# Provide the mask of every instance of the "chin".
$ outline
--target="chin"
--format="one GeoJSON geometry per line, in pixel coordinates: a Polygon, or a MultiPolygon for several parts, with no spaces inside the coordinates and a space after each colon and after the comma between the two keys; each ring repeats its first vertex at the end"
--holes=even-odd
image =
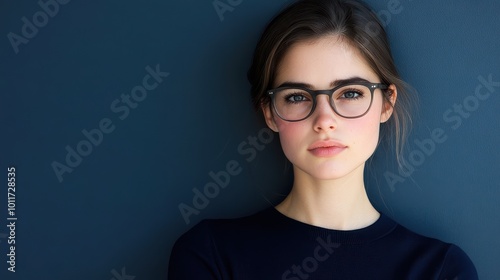
{"type": "Polygon", "coordinates": [[[306,173],[311,177],[317,180],[335,180],[347,177],[348,176],[353,175],[357,176],[358,172],[356,171],[361,171],[361,177],[363,173],[364,164],[360,163],[361,164],[354,164],[352,163],[348,165],[339,163],[338,162],[334,164],[323,164],[319,166],[308,166],[301,170],[306,173]]]}
{"type": "Polygon", "coordinates": [[[346,177],[347,174],[349,174],[349,172],[330,172],[327,174],[319,174],[316,176],[312,176],[314,177],[318,180],[326,180],[324,181],[335,180],[340,179],[346,177]]]}
{"type": "Polygon", "coordinates": [[[349,170],[342,168],[338,168],[334,169],[330,168],[324,169],[326,168],[323,168],[319,169],[311,170],[311,172],[305,172],[307,173],[313,178],[317,180],[333,180],[340,179],[347,176],[348,174],[353,173],[351,172],[355,170],[349,170]]]}

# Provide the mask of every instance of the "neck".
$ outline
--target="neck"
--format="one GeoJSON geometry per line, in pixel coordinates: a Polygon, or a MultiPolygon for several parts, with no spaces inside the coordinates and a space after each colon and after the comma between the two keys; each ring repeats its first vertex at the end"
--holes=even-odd
{"type": "Polygon", "coordinates": [[[361,166],[349,174],[341,178],[329,180],[323,180],[312,178],[300,170],[297,170],[294,166],[294,184],[290,193],[276,208],[281,213],[293,219],[309,224],[325,228],[340,230],[352,230],[366,227],[372,224],[379,218],[379,214],[369,201],[364,185],[363,178],[363,172],[364,166],[361,166]]]}

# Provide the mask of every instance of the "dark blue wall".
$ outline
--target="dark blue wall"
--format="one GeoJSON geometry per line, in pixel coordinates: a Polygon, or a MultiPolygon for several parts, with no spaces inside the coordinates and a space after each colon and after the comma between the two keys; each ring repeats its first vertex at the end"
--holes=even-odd
{"type": "MultiPolygon", "coordinates": [[[[170,249],[177,237],[203,218],[232,217],[244,215],[276,203],[286,194],[290,181],[290,169],[282,155],[276,135],[272,135],[250,105],[246,75],[253,48],[264,25],[287,1],[244,1],[240,0],[200,1],[112,1],[100,2],[51,0],[46,13],[37,1],[0,1],[0,112],[1,134],[0,173],[0,279],[119,279],[134,275],[136,279],[165,279],[170,249]],[[15,166],[16,189],[15,196],[15,273],[8,272],[9,241],[7,183],[9,166],[15,166]],[[187,223],[178,208],[199,207],[187,223]],[[207,187],[212,198],[194,201],[196,191],[207,187]]],[[[500,19],[500,1],[452,1],[370,0],[387,26],[396,61],[403,76],[419,92],[420,105],[405,157],[407,161],[406,172],[400,172],[382,150],[377,152],[367,173],[367,186],[372,200],[378,209],[415,231],[458,244],[468,253],[478,268],[481,279],[500,279],[500,219],[500,181],[498,144],[500,140],[500,19]]]]}

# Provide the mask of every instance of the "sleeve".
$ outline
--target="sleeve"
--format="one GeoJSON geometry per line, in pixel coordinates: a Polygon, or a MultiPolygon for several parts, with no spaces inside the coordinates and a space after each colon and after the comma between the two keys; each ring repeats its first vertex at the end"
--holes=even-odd
{"type": "Polygon", "coordinates": [[[464,251],[455,245],[451,245],[449,249],[445,258],[442,270],[438,279],[447,280],[478,280],[478,275],[476,269],[473,263],[464,251]]]}
{"type": "Polygon", "coordinates": [[[175,243],[171,252],[168,271],[168,280],[196,280],[200,279],[207,280],[212,280],[221,279],[216,252],[208,221],[202,221],[180,237],[175,243]]]}

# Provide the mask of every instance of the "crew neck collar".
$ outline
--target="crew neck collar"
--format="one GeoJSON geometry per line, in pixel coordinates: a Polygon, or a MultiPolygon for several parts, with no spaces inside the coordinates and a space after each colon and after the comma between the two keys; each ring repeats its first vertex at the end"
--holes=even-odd
{"type": "Polygon", "coordinates": [[[333,242],[347,244],[357,244],[370,242],[381,238],[392,232],[397,227],[397,223],[382,213],[380,213],[380,217],[375,222],[368,226],[363,228],[352,230],[338,230],[325,228],[308,224],[289,217],[283,214],[273,207],[271,207],[266,211],[274,219],[276,219],[276,223],[284,224],[298,231],[305,231],[318,236],[328,237],[333,242]]]}

